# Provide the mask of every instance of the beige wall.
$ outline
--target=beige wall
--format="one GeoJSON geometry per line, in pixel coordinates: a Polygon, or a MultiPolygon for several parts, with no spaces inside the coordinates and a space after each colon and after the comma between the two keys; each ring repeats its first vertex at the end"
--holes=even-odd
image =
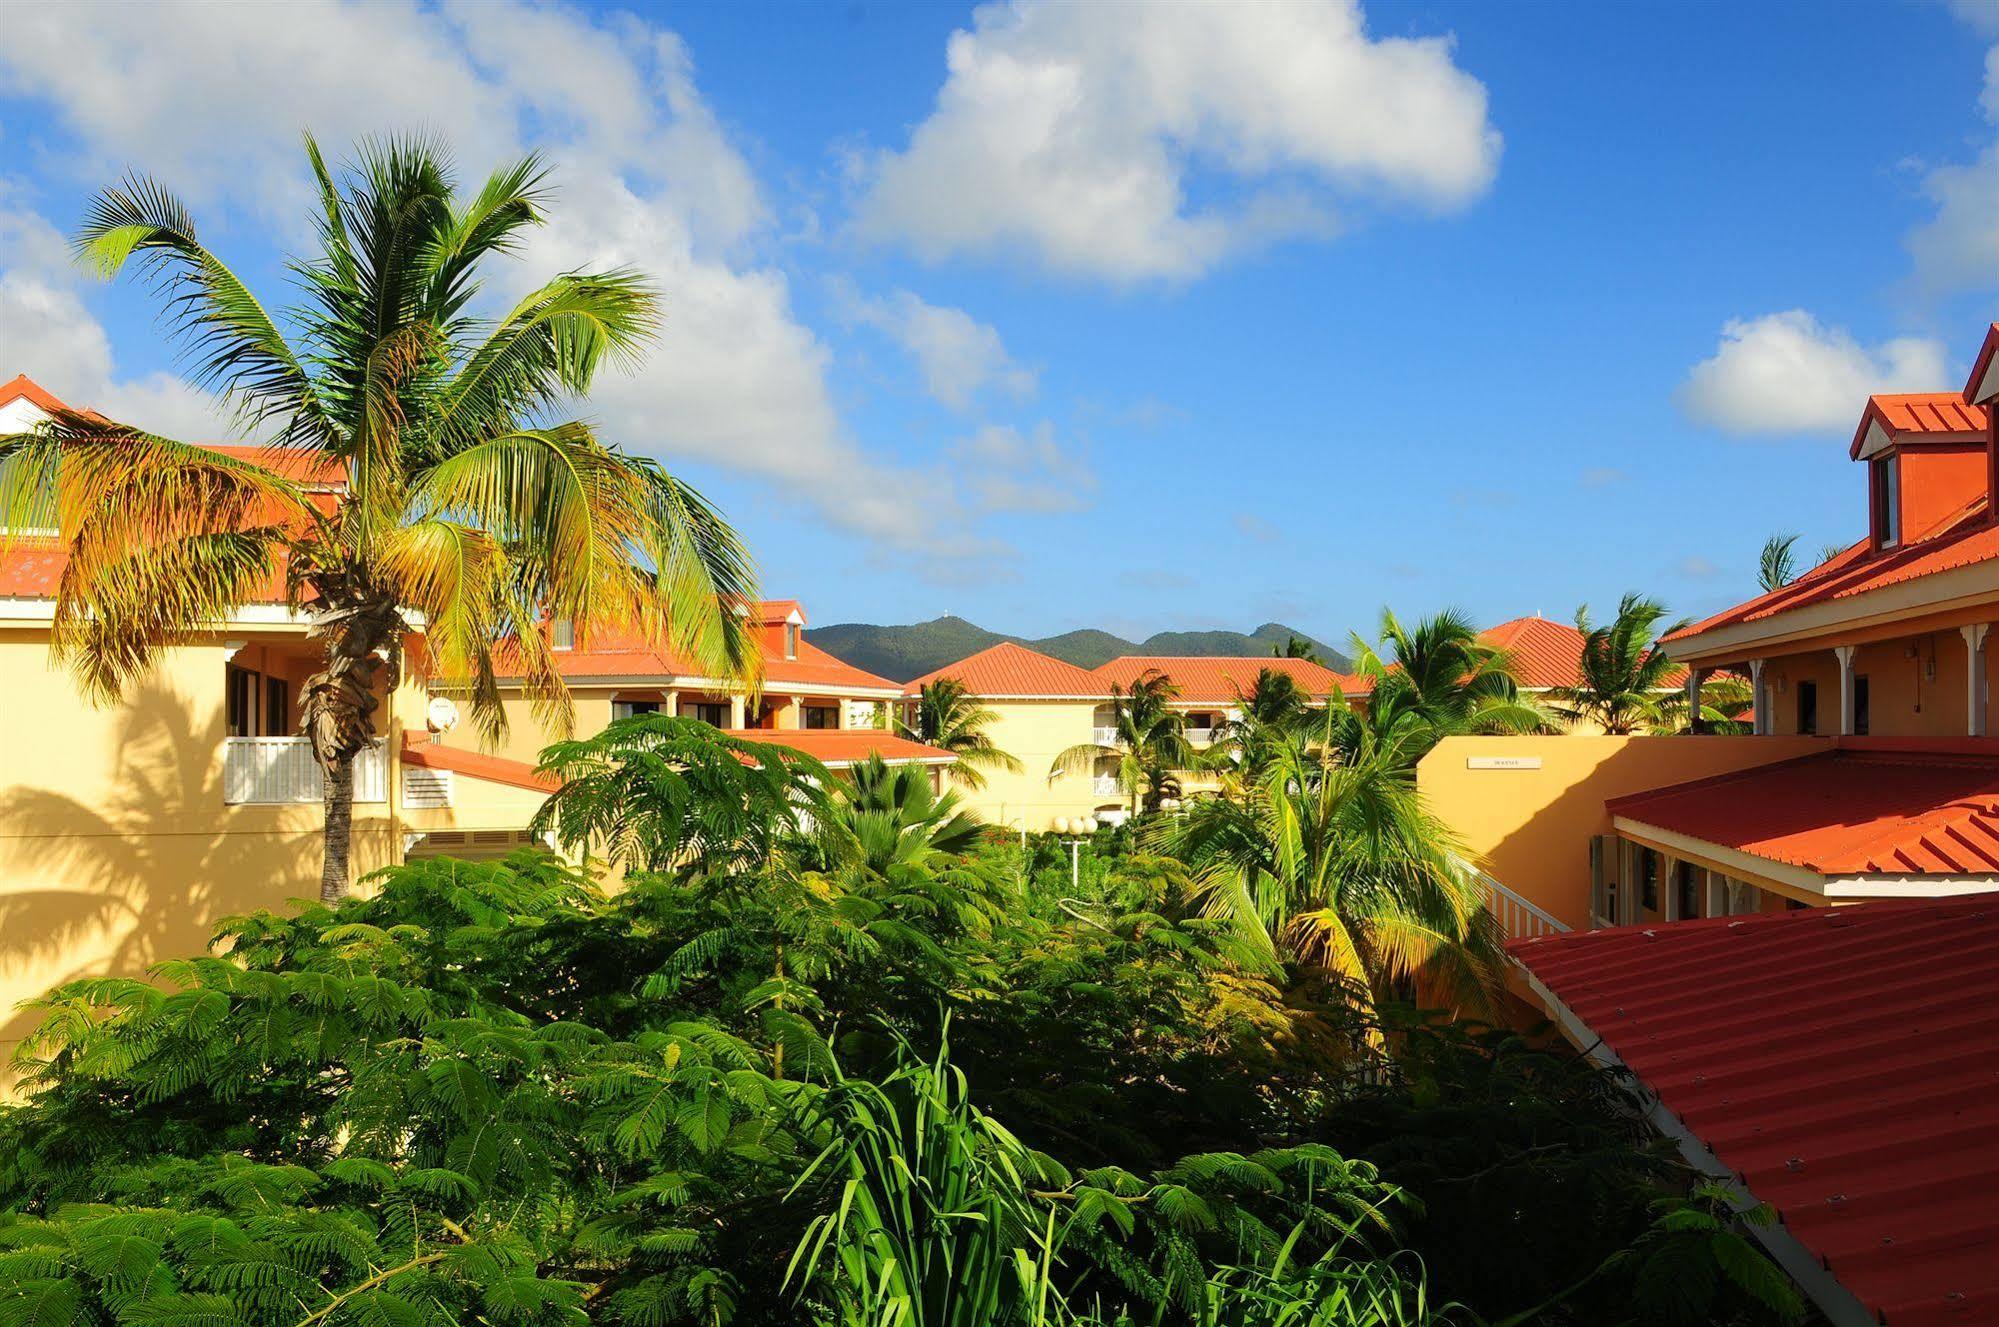
{"type": "MultiPolygon", "coordinates": [[[[1966,673],[1969,656],[1965,641],[1955,627],[1858,645],[1853,672],[1869,681],[1869,736],[1962,737],[1968,732],[1966,673]]],[[[1764,672],[1775,734],[1797,733],[1797,684],[1804,679],[1817,682],[1820,734],[1838,733],[1840,718],[1840,680],[1836,656],[1828,646],[1769,658],[1764,672]]],[[[1986,645],[1987,696],[1999,682],[1999,632],[1986,645]]]]}
{"type": "Polygon", "coordinates": [[[1092,793],[1089,773],[1066,773],[1051,782],[1047,776],[1056,757],[1063,749],[1092,741],[1094,704],[1089,701],[1017,701],[982,699],[979,703],[998,717],[986,730],[993,742],[1020,762],[1020,773],[982,769],[987,786],[980,791],[960,790],[972,810],[988,823],[1039,832],[1052,829],[1054,820],[1088,815],[1100,806],[1123,805],[1123,797],[1097,798],[1092,793]]]}
{"type": "Polygon", "coordinates": [[[1573,927],[1588,925],[1590,886],[1589,839],[1612,831],[1605,800],[1832,748],[1824,738],[1716,736],[1551,736],[1547,737],[1452,737],[1439,744],[1418,766],[1419,786],[1430,809],[1443,818],[1495,879],[1573,927]],[[1539,763],[1535,768],[1471,768],[1470,761],[1493,759],[1539,763]]]}

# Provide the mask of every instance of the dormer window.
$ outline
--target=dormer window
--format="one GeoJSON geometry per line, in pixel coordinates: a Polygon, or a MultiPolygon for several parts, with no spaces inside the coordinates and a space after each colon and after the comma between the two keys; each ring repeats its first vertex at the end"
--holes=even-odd
{"type": "Polygon", "coordinates": [[[784,654],[786,659],[793,660],[797,659],[800,636],[800,626],[796,623],[786,622],[784,633],[784,654]]]}
{"type": "Polygon", "coordinates": [[[559,617],[552,620],[550,636],[551,647],[556,650],[570,650],[574,649],[575,635],[573,618],[559,617]]]}
{"type": "Polygon", "coordinates": [[[1875,459],[1871,464],[1872,473],[1871,494],[1873,503],[1872,524],[1878,546],[1882,548],[1898,546],[1901,536],[1901,514],[1899,457],[1891,454],[1875,459]]]}

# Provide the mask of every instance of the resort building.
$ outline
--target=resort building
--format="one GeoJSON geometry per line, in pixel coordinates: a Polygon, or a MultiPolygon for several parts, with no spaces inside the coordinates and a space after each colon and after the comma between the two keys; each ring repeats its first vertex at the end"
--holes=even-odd
{"type": "MultiPolygon", "coordinates": [[[[1088,670],[1011,642],[995,645],[909,682],[903,691],[913,699],[926,684],[946,677],[957,681],[996,718],[985,735],[1020,763],[1020,771],[986,770],[984,789],[960,791],[975,812],[992,824],[1040,832],[1068,823],[1118,824],[1130,814],[1130,794],[1117,782],[1115,759],[1106,753],[1091,770],[1050,774],[1058,755],[1079,745],[1116,746],[1113,687],[1126,690],[1150,672],[1164,674],[1178,690],[1170,704],[1185,715],[1185,736],[1197,752],[1209,748],[1224,725],[1241,717],[1241,698],[1251,693],[1263,671],[1289,674],[1314,705],[1327,705],[1336,694],[1350,704],[1363,703],[1368,683],[1307,660],[1256,656],[1230,657],[1124,656],[1088,670]]],[[[1212,778],[1198,771],[1178,771],[1185,795],[1214,787],[1212,778]]]]}
{"type": "MultiPolygon", "coordinates": [[[[74,975],[139,973],[159,958],[199,952],[217,918],[316,895],[322,852],[322,779],[307,739],[297,735],[300,686],[321,665],[304,616],[289,609],[276,579],[230,619],[164,652],[153,672],[110,704],[93,704],[49,654],[56,595],[68,553],[50,530],[13,531],[0,562],[0,918],[0,1064],[27,1026],[15,1003],[74,975]]],[[[575,701],[575,735],[590,736],[619,715],[657,710],[696,716],[748,739],[779,742],[820,758],[836,771],[878,752],[890,762],[924,765],[941,785],[953,756],[879,729],[902,687],[836,661],[805,639],[802,606],[779,600],[744,607],[760,628],[766,684],[756,697],[626,640],[580,635],[554,623],[575,701]]],[[[541,746],[553,739],[512,686],[506,701],[510,733],[499,751],[484,751],[455,703],[428,690],[420,623],[405,640],[402,679],[378,696],[374,722],[381,739],[358,759],[351,849],[357,877],[417,855],[498,855],[533,840],[526,827],[554,785],[533,770],[541,746]]],[[[0,385],[0,434],[24,431],[63,405],[23,376],[0,385]]],[[[217,449],[273,466],[332,502],[346,486],[342,469],[256,448],[217,449]]]]}

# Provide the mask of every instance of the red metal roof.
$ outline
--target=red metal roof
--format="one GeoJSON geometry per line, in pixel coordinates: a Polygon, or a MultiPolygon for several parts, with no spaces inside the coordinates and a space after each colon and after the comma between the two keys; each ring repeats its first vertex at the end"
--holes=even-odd
{"type": "Polygon", "coordinates": [[[1623,797],[1605,803],[1610,813],[1650,826],[1830,876],[1865,874],[1999,875],[1999,756],[1886,749],[1840,749],[1623,797]]]}
{"type": "Polygon", "coordinates": [[[1515,676],[1523,687],[1539,689],[1573,686],[1578,681],[1584,636],[1575,626],[1534,616],[1513,619],[1480,632],[1479,641],[1511,656],[1515,676]]]}
{"type": "Polygon", "coordinates": [[[1870,397],[1849,449],[1850,459],[1859,457],[1871,425],[1878,422],[1887,434],[1898,441],[1920,441],[1926,437],[1983,439],[1989,428],[1989,413],[1983,405],[1968,405],[1962,392],[1951,391],[1875,395],[1870,397]]]}
{"type": "Polygon", "coordinates": [[[420,767],[454,771],[483,780],[540,792],[554,792],[562,786],[554,777],[538,773],[533,766],[523,762],[480,752],[438,745],[428,731],[405,729],[402,757],[404,763],[420,767]]]}
{"type": "Polygon", "coordinates": [[[1262,656],[1120,656],[1092,670],[1099,679],[1128,689],[1149,670],[1166,674],[1179,689],[1179,702],[1231,704],[1254,689],[1258,675],[1265,670],[1290,675],[1303,692],[1321,701],[1336,687],[1349,697],[1367,694],[1372,688],[1371,682],[1304,659],[1262,656]]]}
{"type": "MultiPolygon", "coordinates": [[[[709,676],[709,671],[691,660],[646,646],[636,635],[599,628],[581,634],[581,648],[554,653],[560,673],[567,679],[594,678],[667,679],[709,676]]],[[[795,603],[783,600],[786,609],[763,622],[765,687],[793,688],[834,687],[881,691],[886,698],[900,692],[901,685],[842,662],[801,636],[795,658],[783,658],[782,622],[795,603]]],[[[502,666],[500,676],[519,677],[519,672],[502,666]]]]}
{"type": "Polygon", "coordinates": [[[927,683],[948,677],[959,682],[974,696],[989,698],[1058,698],[1097,699],[1109,693],[1106,681],[1092,672],[1012,642],[1001,642],[910,681],[903,689],[914,696],[927,683]]]}
{"type": "Polygon", "coordinates": [[[1888,1327],[1971,1327],[1999,1322],[1999,1015],[1999,897],[1975,896],[1941,902],[1891,902],[1560,935],[1510,944],[1511,952],[1759,1199],[1776,1208],[1788,1232],[1888,1327]]]}

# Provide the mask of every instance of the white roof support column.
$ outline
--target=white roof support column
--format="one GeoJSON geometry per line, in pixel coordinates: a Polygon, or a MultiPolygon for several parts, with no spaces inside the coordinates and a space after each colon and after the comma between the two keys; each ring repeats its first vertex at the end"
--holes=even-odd
{"type": "Polygon", "coordinates": [[[1838,666],[1839,686],[1839,736],[1854,735],[1856,730],[1856,706],[1854,661],[1858,646],[1854,645],[1833,646],[1838,666]]]}
{"type": "Polygon", "coordinates": [[[1960,632],[1967,644],[1967,734],[1974,737],[1986,736],[1987,729],[1986,639],[1990,624],[1979,623],[1960,626],[1960,632]]]}
{"type": "Polygon", "coordinates": [[[1688,711],[1688,730],[1697,734],[1703,732],[1701,692],[1706,671],[1699,668],[1689,668],[1685,686],[1688,711]]]}
{"type": "Polygon", "coordinates": [[[1766,660],[1752,658],[1748,663],[1752,687],[1752,733],[1756,735],[1769,735],[1772,728],[1768,697],[1765,687],[1764,676],[1766,660]]]}

